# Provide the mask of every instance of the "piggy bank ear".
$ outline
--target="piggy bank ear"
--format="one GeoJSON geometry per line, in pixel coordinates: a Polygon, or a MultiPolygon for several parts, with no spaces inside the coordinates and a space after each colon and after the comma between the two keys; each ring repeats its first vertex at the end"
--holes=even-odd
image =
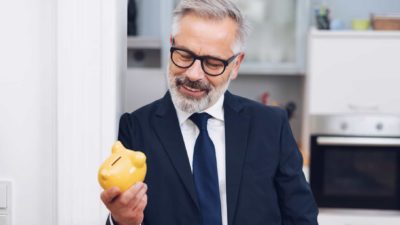
{"type": "Polygon", "coordinates": [[[115,142],[112,148],[112,152],[113,154],[119,152],[123,151],[124,149],[125,151],[125,148],[120,141],[116,141],[118,142],[115,142]]]}
{"type": "Polygon", "coordinates": [[[133,166],[134,165],[136,166],[134,167],[140,168],[144,166],[146,161],[146,157],[145,154],[139,151],[134,151],[130,158],[131,158],[133,166]]]}

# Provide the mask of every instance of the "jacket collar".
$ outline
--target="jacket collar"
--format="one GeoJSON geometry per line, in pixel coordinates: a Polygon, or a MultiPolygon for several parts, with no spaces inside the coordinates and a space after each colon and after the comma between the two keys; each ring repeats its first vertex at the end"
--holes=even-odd
{"type": "Polygon", "coordinates": [[[244,110],[244,104],[239,97],[233,95],[229,92],[226,92],[224,104],[225,124],[226,152],[226,180],[227,198],[228,220],[228,225],[233,225],[234,217],[238,203],[238,196],[242,180],[242,173],[246,154],[248,137],[250,132],[250,117],[244,110]]]}

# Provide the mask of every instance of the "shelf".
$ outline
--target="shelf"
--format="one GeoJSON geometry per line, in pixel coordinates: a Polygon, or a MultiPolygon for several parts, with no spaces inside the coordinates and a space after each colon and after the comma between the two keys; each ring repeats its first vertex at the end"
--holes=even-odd
{"type": "Polygon", "coordinates": [[[129,67],[127,70],[127,75],[137,74],[142,76],[144,74],[150,74],[161,73],[161,75],[164,71],[163,69],[159,68],[139,68],[129,67]]]}
{"type": "Polygon", "coordinates": [[[342,38],[340,37],[347,38],[396,38],[400,38],[400,31],[391,31],[369,30],[362,31],[350,30],[318,30],[314,28],[312,29],[311,30],[310,35],[314,37],[325,38],[342,38]]]}
{"type": "Polygon", "coordinates": [[[300,70],[298,65],[294,63],[243,63],[240,68],[239,72],[240,74],[253,75],[281,75],[286,76],[301,75],[305,75],[303,74],[305,73],[300,70]]]}
{"type": "Polygon", "coordinates": [[[152,37],[131,36],[128,36],[127,41],[127,48],[130,49],[160,49],[162,48],[162,44],[160,38],[152,37]]]}

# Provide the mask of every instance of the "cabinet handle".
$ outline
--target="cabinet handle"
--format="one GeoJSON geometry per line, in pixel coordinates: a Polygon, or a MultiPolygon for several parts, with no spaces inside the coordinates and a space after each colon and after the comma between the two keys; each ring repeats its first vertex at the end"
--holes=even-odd
{"type": "Polygon", "coordinates": [[[354,111],[359,112],[365,112],[365,111],[369,112],[373,111],[375,112],[379,111],[379,106],[377,105],[365,106],[352,104],[348,104],[348,108],[354,111]]]}
{"type": "Polygon", "coordinates": [[[387,138],[355,137],[317,137],[317,143],[320,145],[331,146],[335,145],[336,146],[363,146],[394,147],[399,147],[400,145],[400,138],[387,138]]]}

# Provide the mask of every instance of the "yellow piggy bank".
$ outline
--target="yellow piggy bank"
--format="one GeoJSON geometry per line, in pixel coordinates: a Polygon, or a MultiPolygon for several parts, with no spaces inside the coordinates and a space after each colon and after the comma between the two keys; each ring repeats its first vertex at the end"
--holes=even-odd
{"type": "Polygon", "coordinates": [[[138,151],[134,151],[127,149],[123,146],[121,142],[117,141],[112,148],[112,155],[106,159],[104,163],[101,166],[98,173],[98,179],[100,184],[103,189],[108,189],[115,186],[119,188],[122,192],[130,188],[134,184],[139,181],[143,181],[145,177],[147,169],[146,162],[146,157],[144,153],[138,151]]]}

